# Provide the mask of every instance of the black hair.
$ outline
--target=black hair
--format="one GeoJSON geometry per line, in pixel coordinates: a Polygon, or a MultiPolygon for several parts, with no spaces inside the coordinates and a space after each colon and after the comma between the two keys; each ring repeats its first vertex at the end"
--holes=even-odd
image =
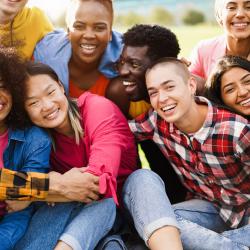
{"type": "Polygon", "coordinates": [[[246,70],[250,72],[250,61],[244,58],[237,56],[228,55],[219,59],[216,64],[213,70],[209,76],[205,86],[205,96],[218,106],[221,107],[228,109],[231,111],[236,112],[236,111],[232,109],[232,108],[225,105],[222,99],[221,92],[221,80],[223,75],[228,71],[233,68],[238,67],[246,70]]]}
{"type": "Polygon", "coordinates": [[[179,54],[180,50],[179,44],[176,35],[172,31],[164,27],[157,25],[138,24],[134,26],[124,33],[123,40],[125,46],[133,46],[135,47],[148,46],[147,55],[152,61],[156,60],[162,57],[173,57],[177,58],[178,54],[179,54]]]}
{"type": "Polygon", "coordinates": [[[30,125],[29,119],[23,115],[25,113],[23,104],[24,100],[24,91],[23,84],[25,80],[26,76],[25,69],[25,64],[23,60],[16,54],[16,50],[12,48],[0,48],[0,78],[4,88],[9,92],[12,97],[12,107],[9,113],[6,118],[6,125],[14,129],[22,129],[30,125]]]}

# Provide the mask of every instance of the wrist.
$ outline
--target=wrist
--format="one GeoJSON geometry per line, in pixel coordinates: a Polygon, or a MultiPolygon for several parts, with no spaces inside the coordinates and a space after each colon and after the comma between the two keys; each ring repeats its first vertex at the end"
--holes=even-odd
{"type": "Polygon", "coordinates": [[[60,194],[62,192],[63,188],[63,186],[61,180],[62,174],[53,171],[49,173],[49,193],[52,194],[60,194]]]}

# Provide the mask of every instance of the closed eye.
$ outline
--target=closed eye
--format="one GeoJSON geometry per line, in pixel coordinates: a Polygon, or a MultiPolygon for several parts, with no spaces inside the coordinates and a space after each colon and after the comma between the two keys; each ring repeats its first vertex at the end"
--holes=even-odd
{"type": "Polygon", "coordinates": [[[152,97],[156,96],[157,92],[149,92],[148,95],[149,93],[149,97],[152,97]]]}
{"type": "Polygon", "coordinates": [[[48,93],[48,95],[52,95],[55,91],[55,89],[53,90],[48,93]]]}
{"type": "Polygon", "coordinates": [[[234,91],[234,88],[230,87],[232,88],[228,88],[224,89],[224,91],[226,94],[231,93],[234,91]]]}
{"type": "Polygon", "coordinates": [[[31,102],[27,105],[30,106],[34,106],[38,104],[38,101],[34,101],[32,102],[31,102]]]}

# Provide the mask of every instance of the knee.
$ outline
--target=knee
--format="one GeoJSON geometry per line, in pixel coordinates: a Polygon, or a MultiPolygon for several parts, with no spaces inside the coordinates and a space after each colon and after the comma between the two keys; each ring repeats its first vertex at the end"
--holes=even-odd
{"type": "Polygon", "coordinates": [[[114,219],[115,219],[116,213],[116,205],[113,199],[114,198],[108,198],[101,201],[102,210],[105,211],[106,216],[108,214],[114,219]]]}
{"type": "Polygon", "coordinates": [[[127,179],[124,185],[123,189],[123,193],[128,193],[132,191],[134,192],[137,190],[142,191],[147,189],[147,187],[151,188],[153,184],[154,185],[159,185],[164,187],[164,184],[161,178],[157,174],[150,170],[144,169],[139,169],[132,173],[127,179]]]}
{"type": "Polygon", "coordinates": [[[141,200],[142,196],[146,196],[150,197],[155,196],[157,192],[158,193],[160,192],[165,194],[165,188],[164,183],[160,177],[157,174],[150,170],[145,169],[141,169],[132,173],[128,178],[125,183],[123,188],[122,195],[123,201],[125,205],[131,200],[141,200]]]}

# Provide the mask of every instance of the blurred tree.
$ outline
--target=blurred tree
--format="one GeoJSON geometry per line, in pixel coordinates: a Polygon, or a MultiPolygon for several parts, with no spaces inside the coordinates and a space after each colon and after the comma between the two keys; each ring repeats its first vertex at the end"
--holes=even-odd
{"type": "Polygon", "coordinates": [[[154,23],[161,25],[169,25],[174,24],[174,18],[172,14],[165,8],[160,6],[156,7],[151,11],[151,21],[154,23]]]}
{"type": "Polygon", "coordinates": [[[184,15],[183,15],[182,19],[183,23],[189,25],[193,25],[205,22],[205,16],[203,12],[198,10],[193,9],[189,9],[189,11],[188,9],[184,15]]]}
{"type": "Polygon", "coordinates": [[[115,24],[119,26],[131,27],[132,26],[136,24],[145,23],[144,17],[134,12],[129,12],[129,13],[121,15],[115,17],[115,24]]]}

